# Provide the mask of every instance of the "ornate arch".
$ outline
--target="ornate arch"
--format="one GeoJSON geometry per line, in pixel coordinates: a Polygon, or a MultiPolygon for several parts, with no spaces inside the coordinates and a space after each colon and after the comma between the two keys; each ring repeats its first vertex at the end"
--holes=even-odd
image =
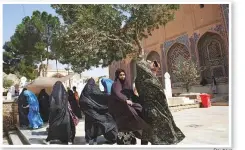
{"type": "MultiPolygon", "coordinates": [[[[152,51],[147,55],[146,60],[155,61],[156,61],[160,64],[163,64],[161,63],[160,54],[159,56],[158,52],[154,51],[152,51]]],[[[157,76],[161,82],[161,84],[163,80],[162,79],[162,66],[160,66],[160,68],[157,73],[157,76]]]]}
{"type": "Polygon", "coordinates": [[[198,54],[199,60],[199,64],[201,71],[201,77],[204,78],[210,83],[212,82],[212,75],[216,78],[218,82],[225,82],[228,76],[228,61],[226,52],[226,48],[225,43],[223,39],[219,34],[212,32],[207,32],[202,35],[197,44],[198,54]]]}
{"type": "Polygon", "coordinates": [[[190,58],[190,54],[188,48],[184,45],[180,43],[176,43],[172,45],[169,50],[167,54],[167,58],[168,72],[169,72],[171,76],[172,82],[173,83],[177,82],[177,80],[174,74],[173,73],[173,69],[174,65],[180,61],[182,61],[186,60],[190,58]]]}

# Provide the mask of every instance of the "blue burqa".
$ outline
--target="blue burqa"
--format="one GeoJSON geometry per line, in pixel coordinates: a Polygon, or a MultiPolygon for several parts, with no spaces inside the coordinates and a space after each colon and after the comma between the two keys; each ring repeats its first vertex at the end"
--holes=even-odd
{"type": "Polygon", "coordinates": [[[101,81],[102,84],[106,93],[109,94],[111,94],[111,89],[113,82],[114,81],[108,78],[102,78],[101,81]]]}
{"type": "Polygon", "coordinates": [[[39,105],[37,97],[36,98],[35,94],[28,90],[24,91],[24,95],[28,98],[27,99],[29,106],[28,121],[29,119],[29,127],[35,129],[39,128],[43,125],[43,121],[40,115],[39,110],[39,105]]]}

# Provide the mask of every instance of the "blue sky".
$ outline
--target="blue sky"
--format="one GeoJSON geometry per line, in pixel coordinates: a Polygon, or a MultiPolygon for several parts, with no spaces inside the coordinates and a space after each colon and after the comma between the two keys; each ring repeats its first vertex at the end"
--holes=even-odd
{"type": "MultiPolygon", "coordinates": [[[[33,11],[37,10],[41,11],[39,12],[45,11],[53,15],[55,15],[57,16],[54,9],[53,10],[49,4],[22,4],[24,5],[18,4],[4,4],[3,7],[3,43],[10,40],[10,38],[14,33],[17,25],[21,23],[22,19],[26,16],[31,16],[33,11]]],[[[91,76],[94,74],[97,74],[98,76],[103,75],[108,75],[108,68],[103,69],[101,68],[94,68],[90,71],[87,71],[82,74],[86,75],[91,76]]],[[[50,63],[54,69],[55,67],[55,61],[51,61],[51,63],[50,63]]],[[[64,68],[65,66],[61,64],[59,64],[58,67],[60,69],[64,68]]]]}
{"type": "Polygon", "coordinates": [[[55,10],[51,8],[49,4],[23,4],[25,5],[17,4],[4,4],[3,7],[3,42],[8,41],[13,34],[14,34],[16,26],[21,23],[22,19],[26,16],[31,16],[33,11],[38,10],[42,12],[43,11],[45,11],[53,15],[57,15],[55,12],[55,10]]]}

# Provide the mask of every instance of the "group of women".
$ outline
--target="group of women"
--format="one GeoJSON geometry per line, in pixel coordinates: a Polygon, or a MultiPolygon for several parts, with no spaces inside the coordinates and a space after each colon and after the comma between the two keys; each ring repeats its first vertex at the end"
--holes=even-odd
{"type": "Polygon", "coordinates": [[[54,140],[58,140],[65,144],[68,144],[68,142],[74,142],[75,135],[76,129],[75,131],[75,127],[79,122],[79,118],[82,118],[81,111],[79,107],[78,109],[78,104],[72,91],[68,90],[67,92],[61,81],[57,81],[53,87],[52,92],[50,96],[46,93],[44,89],[38,94],[38,99],[34,93],[26,89],[23,90],[18,99],[19,118],[21,127],[29,127],[29,129],[37,129],[43,126],[44,122],[48,122],[49,126],[48,131],[48,136],[45,142],[48,142],[54,140]],[[68,131],[66,132],[60,132],[62,131],[68,131]]]}
{"type": "MultiPolygon", "coordinates": [[[[76,127],[79,121],[78,118],[81,110],[85,116],[85,138],[87,143],[92,144],[96,144],[99,136],[103,135],[109,144],[136,144],[136,137],[140,139],[143,145],[150,143],[155,145],[170,144],[176,144],[183,140],[186,137],[176,125],[170,112],[162,86],[156,76],[156,68],[158,64],[155,62],[149,63],[142,60],[136,63],[137,75],[134,89],[128,84],[126,72],[122,69],[117,69],[114,81],[103,79],[101,82],[105,89],[105,93],[101,91],[93,78],[89,79],[82,92],[79,99],[79,104],[76,103],[76,99],[72,91],[67,91],[61,82],[57,81],[53,87],[53,91],[49,97],[49,105],[50,105],[48,118],[49,126],[47,139],[44,141],[48,142],[52,140],[59,140],[63,143],[74,142],[76,127]]],[[[33,107],[38,105],[38,101],[32,102],[30,91],[29,93],[24,92],[24,96],[29,94],[28,100],[30,111],[40,111],[33,107]]],[[[32,127],[36,128],[40,127],[43,123],[41,118],[45,118],[48,113],[41,113],[40,118],[34,120],[41,120],[36,123],[30,123],[32,127]]],[[[27,113],[27,110],[21,112],[27,113]]],[[[21,107],[21,109],[25,109],[25,107],[21,107]]]]}
{"type": "Polygon", "coordinates": [[[141,144],[144,145],[148,144],[149,142],[154,145],[171,144],[176,144],[183,140],[186,137],[176,125],[168,106],[163,88],[156,75],[159,64],[155,62],[148,62],[141,60],[136,64],[137,74],[133,90],[129,84],[128,85],[126,72],[122,69],[117,69],[115,73],[115,79],[109,91],[104,85],[106,91],[111,92],[106,94],[100,91],[98,85],[96,85],[94,79],[89,79],[80,96],[80,106],[85,115],[85,134],[86,141],[95,144],[98,136],[103,135],[110,143],[125,144],[136,144],[136,137],[141,139],[141,144]]]}

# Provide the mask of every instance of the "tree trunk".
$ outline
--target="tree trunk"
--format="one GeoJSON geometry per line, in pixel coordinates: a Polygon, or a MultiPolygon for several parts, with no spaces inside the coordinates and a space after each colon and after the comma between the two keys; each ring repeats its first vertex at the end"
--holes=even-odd
{"type": "Polygon", "coordinates": [[[43,63],[42,54],[41,57],[41,63],[39,67],[39,76],[43,76],[43,63]]]}
{"type": "MultiPolygon", "coordinates": [[[[69,77],[69,86],[71,89],[71,82],[69,77]]],[[[69,74],[69,63],[68,65],[68,76],[69,74]]]]}
{"type": "Polygon", "coordinates": [[[144,58],[144,53],[140,40],[139,41],[138,36],[135,41],[137,46],[138,46],[138,53],[137,57],[139,60],[143,60],[144,58]]]}
{"type": "Polygon", "coordinates": [[[186,90],[188,94],[190,89],[189,84],[188,83],[187,85],[186,83],[186,90]]]}
{"type": "Polygon", "coordinates": [[[57,62],[57,58],[56,61],[56,68],[58,74],[58,69],[57,62]]]}
{"type": "Polygon", "coordinates": [[[46,70],[45,75],[47,78],[48,71],[47,73],[48,70],[49,60],[48,47],[47,45],[47,65],[45,70],[46,70]]]}

